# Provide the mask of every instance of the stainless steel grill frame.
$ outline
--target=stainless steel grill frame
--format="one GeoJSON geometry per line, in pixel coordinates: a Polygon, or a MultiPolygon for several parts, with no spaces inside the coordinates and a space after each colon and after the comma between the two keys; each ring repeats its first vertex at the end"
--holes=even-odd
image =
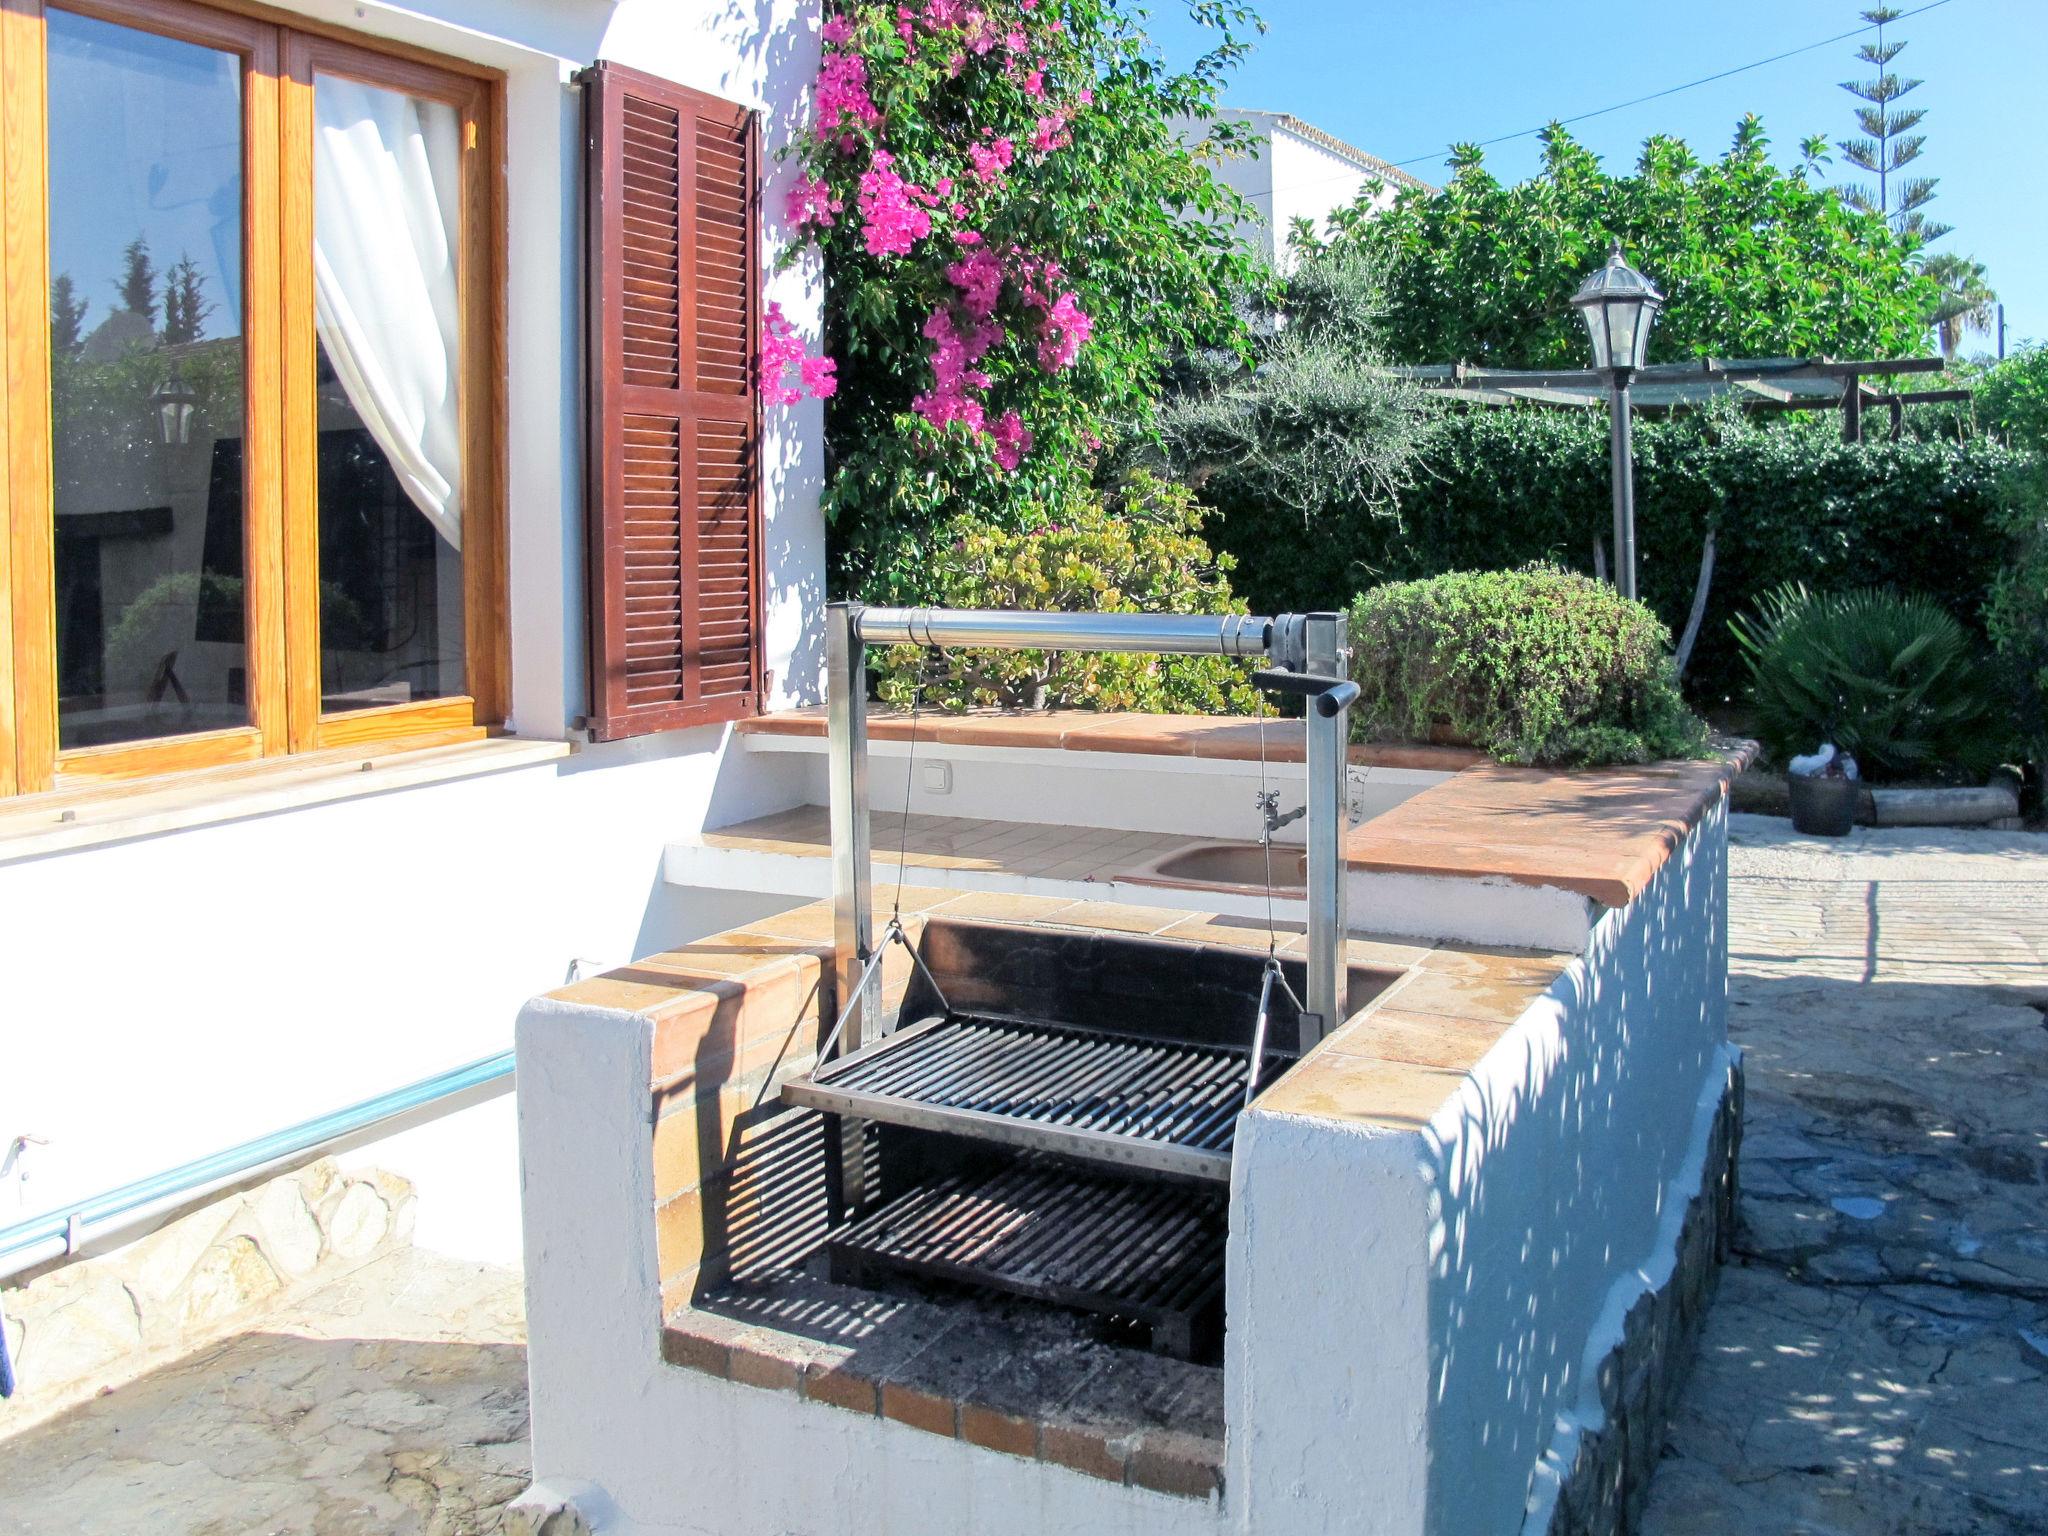
{"type": "MultiPolygon", "coordinates": [[[[1250,1053],[1231,1046],[1073,1028],[1031,1020],[956,1014],[926,1018],[785,1087],[785,1100],[834,1113],[1068,1156],[1082,1161],[1227,1185],[1237,1115],[1244,1105],[1250,1053]]],[[[1263,1081],[1278,1075],[1291,1057],[1271,1051],[1260,1074],[1263,1081]]]]}

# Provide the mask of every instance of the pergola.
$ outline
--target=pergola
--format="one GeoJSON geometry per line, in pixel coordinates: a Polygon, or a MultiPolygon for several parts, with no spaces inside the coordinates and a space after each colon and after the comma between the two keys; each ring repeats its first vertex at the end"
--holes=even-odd
{"type": "MultiPolygon", "coordinates": [[[[1882,381],[1941,370],[1946,364],[1939,358],[1845,361],[1826,359],[1703,360],[1642,366],[1629,376],[1629,410],[1667,413],[1700,407],[1722,397],[1738,397],[1746,407],[1776,410],[1840,409],[1844,442],[1862,442],[1865,406],[1888,407],[1894,440],[1903,432],[1903,408],[1908,404],[1965,401],[1972,397],[1967,389],[1904,391],[1879,387],[1882,381]]],[[[1588,409],[1610,405],[1614,380],[1610,370],[1515,370],[1451,364],[1393,366],[1389,371],[1433,391],[1481,406],[1496,407],[1520,403],[1588,409]]],[[[1677,668],[1684,672],[1703,620],[1715,562],[1716,542],[1712,529],[1706,534],[1691,610],[1675,651],[1677,668]]],[[[1606,553],[1602,539],[1594,538],[1594,569],[1604,580],[1606,553]]],[[[1633,568],[1633,531],[1622,568],[1633,568]]],[[[1618,535],[1624,521],[1617,512],[1618,535]]]]}
{"type": "MultiPolygon", "coordinates": [[[[1777,359],[1734,361],[1715,359],[1648,365],[1631,376],[1632,408],[1665,412],[1700,407],[1720,397],[1738,396],[1745,406],[1779,410],[1840,409],[1844,442],[1863,441],[1863,412],[1869,406],[1889,408],[1893,439],[1903,431],[1903,407],[1909,404],[1966,401],[1971,393],[1963,389],[1905,391],[1883,388],[1884,382],[1913,374],[1939,372],[1945,365],[1939,357],[1883,360],[1777,359]]],[[[1605,407],[1609,402],[1610,378],[1601,370],[1514,370],[1451,363],[1394,367],[1390,372],[1438,392],[1482,406],[1503,406],[1521,402],[1563,407],[1605,407]]]]}

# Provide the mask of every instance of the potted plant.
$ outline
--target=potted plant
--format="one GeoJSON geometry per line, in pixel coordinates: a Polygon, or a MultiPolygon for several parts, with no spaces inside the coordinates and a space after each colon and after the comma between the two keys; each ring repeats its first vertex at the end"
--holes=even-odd
{"type": "Polygon", "coordinates": [[[1860,804],[1861,788],[1854,760],[1836,750],[1832,744],[1823,744],[1821,750],[1810,757],[1794,758],[1786,774],[1793,828],[1806,835],[1837,837],[1847,835],[1855,825],[1860,804]]]}

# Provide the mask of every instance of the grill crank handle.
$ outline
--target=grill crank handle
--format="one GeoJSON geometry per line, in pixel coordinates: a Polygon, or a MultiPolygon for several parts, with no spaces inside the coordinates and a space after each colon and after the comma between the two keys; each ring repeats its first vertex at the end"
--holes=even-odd
{"type": "Polygon", "coordinates": [[[1356,701],[1359,695],[1358,685],[1350,679],[1269,669],[1253,672],[1252,681],[1258,687],[1268,692],[1307,698],[1322,718],[1333,718],[1356,701]]]}

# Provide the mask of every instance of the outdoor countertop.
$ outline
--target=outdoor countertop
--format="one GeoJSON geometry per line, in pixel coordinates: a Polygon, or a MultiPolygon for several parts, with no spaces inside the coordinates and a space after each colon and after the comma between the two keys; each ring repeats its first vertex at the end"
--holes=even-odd
{"type": "MultiPolygon", "coordinates": [[[[1488,880],[1568,890],[1606,907],[1621,907],[1639,894],[1706,811],[1724,798],[1728,782],[1754,752],[1747,743],[1704,760],[1585,770],[1512,769],[1467,749],[1395,744],[1359,744],[1351,748],[1354,764],[1440,770],[1451,776],[1354,829],[1346,846],[1351,867],[1381,873],[1488,880]]],[[[942,746],[989,746],[1126,753],[1240,761],[1258,758],[1258,724],[1240,719],[1073,711],[992,712],[925,716],[918,722],[918,739],[942,746]]],[[[760,716],[737,727],[749,735],[823,736],[826,722],[820,709],[760,716]]],[[[806,807],[763,824],[725,829],[725,834],[823,840],[823,828],[800,827],[806,807]]],[[[1268,756],[1275,761],[1300,761],[1304,753],[1301,721],[1274,721],[1266,726],[1268,756]]],[[[910,717],[900,712],[877,712],[868,720],[871,740],[908,740],[910,717]]]]}

